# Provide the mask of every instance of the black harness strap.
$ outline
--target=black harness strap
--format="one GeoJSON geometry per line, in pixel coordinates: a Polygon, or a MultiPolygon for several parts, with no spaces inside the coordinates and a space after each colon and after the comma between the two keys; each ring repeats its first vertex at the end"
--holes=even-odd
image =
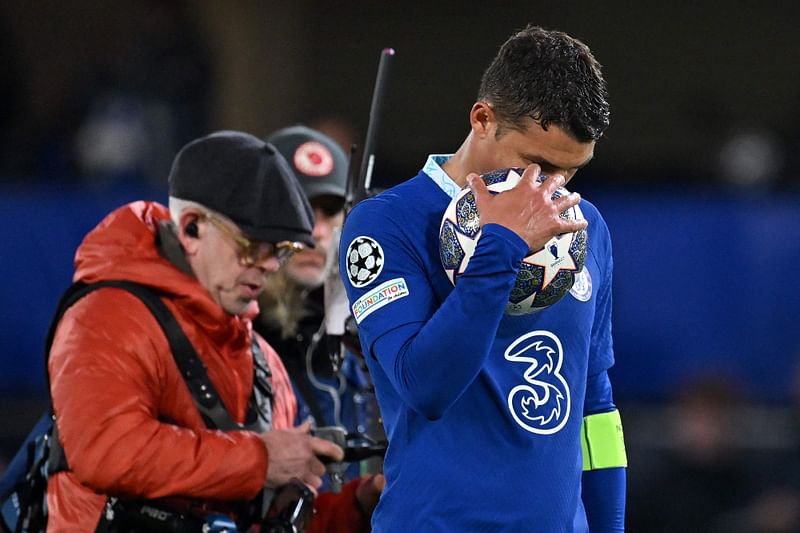
{"type": "Polygon", "coordinates": [[[137,296],[148,308],[157,320],[169,342],[173,356],[197,407],[208,427],[228,431],[243,429],[240,425],[233,421],[223,405],[215,388],[208,377],[206,367],[199,357],[175,318],[157,294],[149,288],[135,283],[124,281],[108,281],[90,285],[93,289],[99,286],[122,288],[137,296]]]}
{"type": "MultiPolygon", "coordinates": [[[[122,280],[108,280],[89,284],[77,282],[68,289],[59,303],[58,310],[48,333],[46,349],[46,356],[49,361],[49,354],[59,321],[68,308],[88,293],[101,288],[110,287],[123,289],[136,296],[146,305],[161,327],[168,341],[177,366],[183,377],[196,405],[208,428],[226,431],[249,429],[265,432],[271,425],[271,416],[265,421],[263,413],[248,413],[247,421],[260,419],[252,429],[249,424],[242,426],[233,420],[225,408],[214,385],[210,380],[205,366],[172,313],[166,306],[157,292],[150,288],[134,282],[122,280]]],[[[270,403],[272,399],[272,390],[269,380],[271,373],[259,347],[256,353],[257,343],[254,338],[253,351],[256,374],[254,382],[262,388],[270,403]]],[[[256,399],[250,401],[249,410],[261,406],[264,402],[256,399]]],[[[49,374],[47,380],[49,390],[49,374]]]]}
{"type": "MultiPolygon", "coordinates": [[[[272,403],[274,396],[271,380],[272,372],[254,334],[252,345],[252,351],[254,367],[253,390],[247,409],[245,424],[236,423],[225,408],[216,389],[208,376],[207,369],[172,313],[155,290],[137,283],[123,280],[108,280],[89,284],[76,282],[65,292],[60,301],[46,340],[46,362],[45,367],[48,389],[50,385],[48,367],[50,351],[58,324],[68,308],[88,293],[101,288],[108,287],[124,289],[134,295],[146,305],[161,327],[168,341],[177,366],[207,427],[224,431],[247,430],[262,432],[269,430],[272,424],[272,403]]],[[[70,469],[58,439],[57,426],[54,422],[50,449],[48,475],[70,469]]],[[[109,531],[113,520],[113,506],[116,499],[111,499],[100,519],[96,531],[109,531]]]]}

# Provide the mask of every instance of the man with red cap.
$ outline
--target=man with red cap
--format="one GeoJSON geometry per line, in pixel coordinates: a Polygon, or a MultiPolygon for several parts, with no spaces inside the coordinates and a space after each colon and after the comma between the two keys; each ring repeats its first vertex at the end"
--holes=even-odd
{"type": "MultiPolygon", "coordinates": [[[[337,289],[345,291],[335,270],[338,246],[337,239],[344,217],[348,163],[347,157],[341,146],[329,136],[303,125],[295,125],[274,132],[266,138],[287,160],[314,212],[314,225],[312,230],[313,248],[307,248],[293,255],[282,269],[268,279],[260,301],[261,313],[254,326],[278,353],[288,372],[298,400],[298,422],[311,419],[317,427],[332,425],[342,426],[352,433],[373,430],[377,424],[377,409],[363,362],[352,353],[341,351],[340,337],[346,316],[337,317],[326,298],[337,289]]],[[[346,479],[355,479],[359,473],[359,464],[351,464],[346,473],[346,479]]],[[[382,476],[375,481],[382,488],[382,476]]]]}

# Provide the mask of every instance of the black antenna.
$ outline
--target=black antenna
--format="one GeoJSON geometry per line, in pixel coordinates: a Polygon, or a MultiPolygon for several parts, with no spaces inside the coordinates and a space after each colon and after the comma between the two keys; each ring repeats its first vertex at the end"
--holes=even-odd
{"type": "Polygon", "coordinates": [[[351,146],[350,161],[348,171],[348,187],[345,207],[347,212],[358,202],[368,197],[371,185],[372,172],[374,167],[376,147],[381,115],[391,61],[396,51],[392,48],[384,48],[381,53],[375,85],[372,97],[367,131],[362,154],[362,159],[359,174],[355,176],[355,168],[353,162],[356,151],[356,145],[351,146]]]}

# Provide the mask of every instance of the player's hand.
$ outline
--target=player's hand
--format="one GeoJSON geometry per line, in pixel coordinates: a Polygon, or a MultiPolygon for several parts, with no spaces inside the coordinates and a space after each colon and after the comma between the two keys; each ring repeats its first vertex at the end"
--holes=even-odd
{"type": "Polygon", "coordinates": [[[299,426],[285,430],[272,430],[260,434],[260,439],[264,442],[268,452],[268,465],[265,486],[270,487],[276,487],[287,483],[290,479],[295,478],[299,479],[315,492],[322,483],[321,477],[326,472],[325,467],[317,456],[326,456],[338,461],[344,460],[344,453],[343,449],[332,442],[310,435],[310,422],[306,422],[299,426]]]}
{"type": "Polygon", "coordinates": [[[580,202],[580,194],[574,193],[553,200],[552,195],[557,189],[565,184],[565,178],[560,175],[551,176],[543,182],[537,182],[541,167],[533,163],[526,168],[518,184],[512,189],[493,195],[477,174],[467,175],[467,181],[475,197],[481,226],[488,223],[500,224],[519,235],[528,245],[530,250],[538,250],[552,238],[560,234],[585,229],[588,224],[586,220],[572,220],[562,219],[559,215],[580,202]]]}
{"type": "Polygon", "coordinates": [[[364,478],[356,490],[356,498],[361,509],[367,517],[371,517],[373,511],[377,504],[386,482],[385,478],[383,474],[376,474],[373,476],[364,478]]]}

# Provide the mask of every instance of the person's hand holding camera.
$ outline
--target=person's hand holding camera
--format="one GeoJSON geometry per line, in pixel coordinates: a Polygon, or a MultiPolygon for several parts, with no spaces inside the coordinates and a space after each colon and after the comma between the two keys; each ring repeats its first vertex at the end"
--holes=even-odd
{"type": "Polygon", "coordinates": [[[336,461],[342,461],[344,457],[344,452],[342,448],[327,440],[312,436],[310,432],[311,427],[308,421],[301,425],[287,430],[274,430],[262,433],[260,436],[268,451],[268,463],[265,486],[273,488],[288,483],[290,479],[295,478],[299,479],[314,491],[322,484],[321,476],[325,474],[326,469],[319,456],[329,457],[336,461]]]}

